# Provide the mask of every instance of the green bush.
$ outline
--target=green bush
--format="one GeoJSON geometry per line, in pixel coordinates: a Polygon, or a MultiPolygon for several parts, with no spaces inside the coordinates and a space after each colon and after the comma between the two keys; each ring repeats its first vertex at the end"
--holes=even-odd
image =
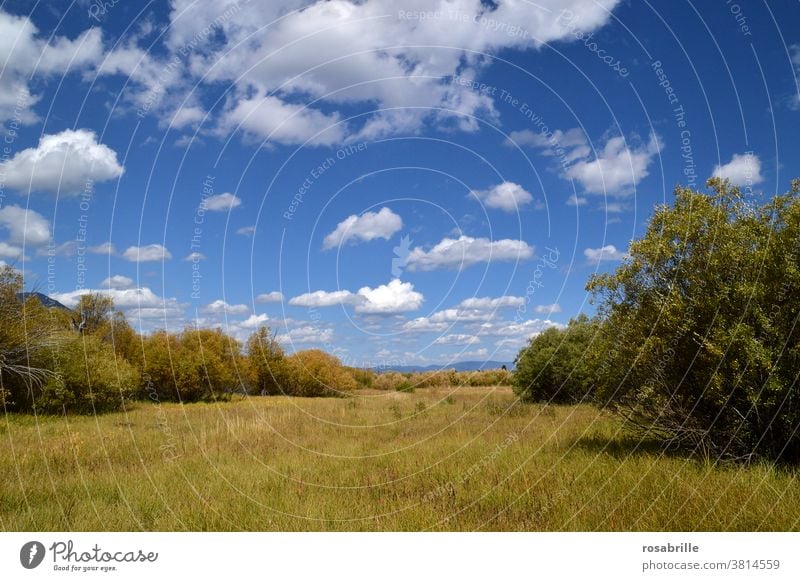
{"type": "Polygon", "coordinates": [[[589,357],[589,347],[597,332],[597,323],[582,315],[570,321],[565,329],[551,328],[532,338],[528,346],[521,350],[515,361],[515,371],[513,375],[513,390],[524,402],[573,403],[585,401],[591,392],[594,379],[592,363],[589,357]]]}
{"type": "Polygon", "coordinates": [[[98,413],[118,410],[134,396],[139,380],[138,372],[125,360],[115,356],[113,348],[94,336],[83,336],[71,333],[62,337],[59,345],[56,349],[54,370],[56,374],[45,383],[35,402],[37,411],[56,412],[98,413]]]}
{"type": "Polygon", "coordinates": [[[668,444],[720,458],[747,459],[758,457],[787,462],[800,461],[800,395],[797,382],[800,371],[800,243],[800,182],[793,183],[792,191],[760,205],[749,203],[738,190],[718,180],[710,180],[711,195],[677,187],[674,205],[658,207],[643,238],[631,244],[630,257],[613,273],[594,277],[588,287],[599,302],[599,311],[604,320],[600,337],[594,348],[599,396],[646,433],[668,444]]]}
{"type": "Polygon", "coordinates": [[[357,383],[337,358],[320,350],[308,350],[299,352],[287,358],[289,380],[287,393],[291,395],[311,397],[330,396],[337,396],[356,389],[357,383]]]}

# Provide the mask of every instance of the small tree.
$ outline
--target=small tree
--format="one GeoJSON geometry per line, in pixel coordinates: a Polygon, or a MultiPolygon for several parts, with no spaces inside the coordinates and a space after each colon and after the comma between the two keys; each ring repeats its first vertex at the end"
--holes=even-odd
{"type": "Polygon", "coordinates": [[[287,367],[283,349],[267,327],[263,326],[249,336],[247,343],[247,351],[248,361],[253,377],[251,391],[256,394],[269,395],[277,395],[285,393],[288,382],[287,367]]]}
{"type": "Polygon", "coordinates": [[[110,324],[114,311],[114,303],[112,298],[106,295],[99,293],[89,293],[80,296],[78,303],[75,309],[79,317],[78,328],[83,334],[95,334],[110,324]]]}

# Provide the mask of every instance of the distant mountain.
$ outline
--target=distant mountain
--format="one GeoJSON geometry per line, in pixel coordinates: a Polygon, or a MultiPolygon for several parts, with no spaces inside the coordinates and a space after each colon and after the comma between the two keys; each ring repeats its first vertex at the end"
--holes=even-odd
{"type": "Polygon", "coordinates": [[[504,364],[508,370],[513,370],[514,366],[513,362],[487,361],[462,361],[446,365],[413,366],[415,365],[405,366],[393,366],[373,368],[378,372],[387,372],[391,371],[403,373],[434,371],[455,369],[457,371],[471,371],[501,369],[504,364]]]}
{"type": "Polygon", "coordinates": [[[50,308],[56,308],[68,311],[72,310],[61,303],[42,293],[36,292],[21,292],[16,295],[18,300],[25,301],[31,298],[37,298],[43,306],[50,308]]]}

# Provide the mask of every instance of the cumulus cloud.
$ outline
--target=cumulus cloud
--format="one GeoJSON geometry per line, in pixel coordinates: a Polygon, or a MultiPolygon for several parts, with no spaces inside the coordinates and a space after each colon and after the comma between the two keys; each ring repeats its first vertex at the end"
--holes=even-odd
{"type": "Polygon", "coordinates": [[[119,290],[125,290],[134,288],[135,286],[134,280],[128,277],[121,275],[115,275],[105,279],[99,285],[104,288],[109,288],[119,290]]]}
{"type": "Polygon", "coordinates": [[[622,136],[610,138],[602,148],[598,150],[594,159],[580,159],[566,168],[564,175],[568,178],[578,181],[587,193],[621,196],[629,195],[640,181],[649,175],[649,167],[655,155],[661,151],[661,141],[653,133],[647,143],[631,147],[622,136]]]}
{"type": "Polygon", "coordinates": [[[520,207],[533,202],[533,196],[521,186],[513,182],[507,181],[485,190],[475,190],[470,193],[490,208],[499,209],[508,212],[518,211],[520,207]]]}
{"type": "Polygon", "coordinates": [[[237,229],[236,233],[243,236],[250,236],[254,233],[256,229],[255,226],[245,226],[247,227],[242,227],[238,229],[237,229]]]}
{"type": "Polygon", "coordinates": [[[289,305],[313,308],[322,307],[329,307],[337,305],[353,305],[362,301],[362,298],[348,290],[328,291],[319,290],[307,293],[294,297],[289,300],[289,305]]]}
{"type": "Polygon", "coordinates": [[[524,297],[510,296],[503,296],[495,298],[486,297],[480,298],[468,298],[461,302],[459,306],[464,309],[489,310],[494,310],[502,308],[515,308],[520,306],[525,303],[524,297]]]}
{"type": "Polygon", "coordinates": [[[480,339],[472,335],[462,334],[449,334],[437,338],[434,342],[434,344],[443,345],[469,345],[479,343],[480,339]]]}
{"type": "Polygon", "coordinates": [[[525,340],[551,327],[562,328],[565,326],[547,319],[530,319],[523,321],[504,321],[490,322],[482,324],[478,333],[481,336],[497,336],[502,337],[506,340],[525,340]]]}
{"type": "Polygon", "coordinates": [[[198,262],[206,260],[207,258],[203,253],[197,252],[192,252],[186,256],[183,260],[189,262],[198,262]]]}
{"type": "Polygon", "coordinates": [[[216,315],[244,315],[249,313],[250,311],[247,305],[241,304],[229,304],[220,298],[201,308],[204,313],[216,315]]]}
{"type": "Polygon", "coordinates": [[[408,332],[443,331],[456,324],[463,323],[473,324],[484,323],[498,318],[492,309],[486,307],[486,303],[479,302],[474,306],[464,306],[463,301],[458,307],[439,310],[426,317],[418,317],[403,324],[402,329],[408,332]]]}
{"type": "MultiPolygon", "coordinates": [[[[586,193],[616,196],[626,196],[631,194],[640,181],[649,175],[649,168],[654,158],[662,149],[661,140],[653,133],[645,144],[634,138],[625,139],[621,136],[612,137],[599,145],[593,156],[591,144],[581,128],[573,128],[565,131],[557,130],[547,134],[537,133],[527,130],[510,133],[509,142],[532,147],[540,150],[543,155],[559,159],[561,178],[577,181],[586,193]]],[[[584,199],[572,194],[566,202],[571,205],[584,205],[584,199]]]]}
{"type": "Polygon", "coordinates": [[[281,302],[285,299],[282,293],[278,291],[272,291],[272,292],[260,294],[255,298],[256,302],[260,303],[264,303],[281,302]]]}
{"type": "Polygon", "coordinates": [[[42,247],[50,242],[51,230],[50,222],[36,211],[15,205],[11,205],[0,208],[0,227],[5,229],[8,233],[10,242],[15,245],[42,247]]]}
{"type": "Polygon", "coordinates": [[[238,323],[238,326],[244,329],[255,329],[264,325],[269,321],[269,317],[265,314],[252,314],[246,319],[238,323]]]}
{"type": "Polygon", "coordinates": [[[86,129],[68,130],[55,134],[41,136],[37,148],[29,148],[19,152],[6,163],[6,184],[11,188],[23,191],[57,192],[63,195],[75,195],[93,188],[93,183],[111,180],[120,176],[124,170],[117,160],[117,154],[106,145],[98,143],[95,133],[86,129]]]}
{"type": "Polygon", "coordinates": [[[401,217],[385,206],[377,212],[365,212],[359,216],[355,215],[350,216],[338,224],[334,230],[324,238],[323,249],[329,250],[350,242],[363,241],[367,242],[379,238],[387,240],[404,227],[401,217]]]}
{"type": "Polygon", "coordinates": [[[411,311],[419,309],[424,301],[424,295],[414,290],[413,283],[403,282],[398,279],[394,279],[388,283],[374,288],[364,286],[355,293],[348,290],[329,291],[317,291],[297,296],[290,299],[289,304],[294,306],[313,307],[329,307],[337,305],[347,305],[354,306],[356,312],[366,314],[385,315],[411,311]]]}
{"type": "Polygon", "coordinates": [[[761,162],[758,156],[752,153],[746,153],[742,154],[734,154],[730,162],[720,165],[716,165],[713,171],[712,176],[717,178],[728,179],[732,185],[740,187],[748,187],[762,182],[764,178],[761,174],[761,162]]]}
{"type": "Polygon", "coordinates": [[[72,71],[85,70],[99,61],[103,56],[102,35],[99,28],[90,28],[71,40],[63,36],[50,36],[49,39],[39,38],[39,31],[28,17],[11,15],[0,9],[0,43],[3,47],[3,73],[0,77],[0,121],[16,118],[22,123],[30,123],[36,121],[37,117],[32,108],[41,98],[32,94],[29,85],[32,77],[60,76],[72,71]]]}
{"type": "Polygon", "coordinates": [[[15,246],[10,245],[5,242],[0,242],[0,258],[4,259],[19,260],[23,258],[23,252],[22,248],[15,246]]]}
{"type": "Polygon", "coordinates": [[[236,89],[227,103],[221,130],[241,128],[247,132],[281,143],[335,143],[348,135],[375,136],[418,129],[427,118],[465,130],[475,130],[479,125],[472,115],[493,115],[491,98],[444,79],[455,74],[474,75],[484,63],[476,54],[495,53],[510,48],[524,49],[538,47],[546,42],[576,40],[571,28],[557,21],[562,9],[575,14],[571,25],[589,33],[607,23],[618,0],[541,0],[534,4],[517,0],[499,0],[491,4],[474,0],[406,0],[402,12],[426,11],[463,14],[456,26],[446,18],[420,20],[398,16],[398,4],[390,0],[347,1],[293,0],[265,3],[219,2],[212,11],[189,0],[174,0],[166,41],[167,48],[177,54],[188,45],[193,47],[185,69],[191,78],[207,83],[231,83],[236,89]],[[379,112],[365,118],[360,128],[337,125],[340,115],[331,108],[354,103],[371,103],[379,112]],[[314,108],[295,108],[288,99],[299,95],[314,108]],[[496,23],[513,23],[521,32],[515,35],[496,23]],[[201,41],[210,29],[218,42],[201,41]],[[461,50],[430,48],[434,46],[457,47],[461,50]]]}
{"type": "Polygon", "coordinates": [[[146,287],[123,289],[106,288],[77,290],[65,293],[53,293],[51,297],[70,308],[75,307],[83,294],[98,293],[112,298],[116,307],[130,317],[134,319],[171,319],[182,318],[185,312],[186,305],[180,303],[174,298],[162,298],[146,287]]]}
{"type": "Polygon", "coordinates": [[[566,204],[570,206],[582,206],[588,204],[588,198],[578,196],[572,193],[567,199],[566,204]]]}
{"type": "Polygon", "coordinates": [[[398,279],[394,279],[387,284],[381,285],[375,288],[363,287],[358,291],[358,296],[362,297],[364,300],[355,306],[356,312],[368,314],[392,314],[417,310],[421,307],[424,300],[423,294],[415,291],[412,282],[402,282],[398,279]]]}
{"type": "Polygon", "coordinates": [[[613,245],[608,245],[598,248],[587,248],[584,250],[584,254],[590,264],[598,264],[605,261],[620,261],[627,258],[627,254],[619,250],[613,245]]]}
{"type": "Polygon", "coordinates": [[[290,145],[329,145],[341,143],[345,136],[344,128],[338,124],[340,118],[339,114],[326,115],[320,111],[297,104],[288,103],[275,96],[269,95],[251,98],[243,98],[225,112],[221,124],[221,131],[228,133],[235,129],[239,129],[267,140],[290,145]]]}
{"type": "Polygon", "coordinates": [[[140,247],[132,246],[125,250],[121,257],[132,262],[149,262],[167,260],[172,258],[171,253],[163,246],[159,244],[152,244],[140,247]]]}
{"type": "Polygon", "coordinates": [[[230,193],[223,193],[221,194],[209,196],[204,199],[201,204],[201,208],[207,211],[216,211],[220,212],[224,211],[228,211],[240,206],[242,202],[240,198],[230,193]]]}
{"type": "Polygon", "coordinates": [[[563,131],[558,129],[547,134],[534,132],[528,129],[512,132],[506,141],[506,145],[512,145],[527,146],[541,150],[541,154],[550,157],[558,157],[563,165],[567,165],[577,160],[589,158],[592,149],[583,130],[579,128],[574,128],[563,131]]]}
{"type": "Polygon", "coordinates": [[[419,247],[414,248],[407,257],[406,265],[410,271],[428,271],[451,268],[464,268],[484,262],[528,260],[533,256],[534,249],[525,242],[520,240],[505,239],[493,241],[486,238],[478,238],[462,235],[457,239],[445,238],[427,251],[419,247]]]}
{"type": "Polygon", "coordinates": [[[87,250],[93,254],[116,254],[116,249],[114,244],[110,242],[106,242],[99,245],[89,247],[87,250]]]}
{"type": "Polygon", "coordinates": [[[291,329],[284,333],[277,335],[276,340],[285,344],[322,344],[329,343],[333,338],[333,331],[330,329],[323,329],[309,325],[298,327],[291,329]]]}

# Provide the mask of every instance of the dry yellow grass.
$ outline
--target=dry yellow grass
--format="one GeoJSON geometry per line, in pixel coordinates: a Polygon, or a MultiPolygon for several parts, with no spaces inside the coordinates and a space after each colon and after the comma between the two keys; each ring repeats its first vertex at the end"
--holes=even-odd
{"type": "Polygon", "coordinates": [[[0,424],[0,528],[4,530],[378,530],[798,530],[800,515],[800,489],[795,474],[763,465],[723,467],[693,459],[663,456],[649,444],[638,445],[615,419],[587,406],[531,406],[518,404],[508,387],[420,389],[413,393],[359,391],[349,399],[255,398],[219,404],[137,404],[127,412],[94,417],[57,417],[7,416],[0,424]]]}

